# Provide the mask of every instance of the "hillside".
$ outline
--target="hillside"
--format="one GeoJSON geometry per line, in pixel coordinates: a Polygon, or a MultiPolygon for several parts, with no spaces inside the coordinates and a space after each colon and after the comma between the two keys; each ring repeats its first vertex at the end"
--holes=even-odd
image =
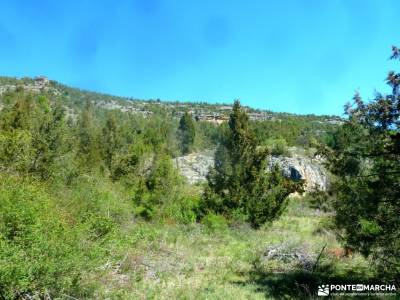
{"type": "MultiPolygon", "coordinates": [[[[232,108],[232,104],[211,104],[203,102],[193,102],[165,101],[158,99],[142,99],[119,97],[75,88],[67,86],[42,76],[32,78],[22,78],[0,77],[0,94],[4,93],[9,90],[14,91],[19,87],[37,93],[43,91],[61,95],[65,100],[68,106],[75,109],[79,109],[88,100],[93,102],[96,106],[110,110],[117,110],[134,114],[141,114],[145,116],[164,110],[173,117],[180,118],[185,110],[192,113],[193,117],[202,120],[214,121],[221,120],[226,120],[232,108]]],[[[279,113],[266,110],[255,109],[250,107],[244,106],[251,120],[262,121],[269,120],[278,122],[287,119],[302,120],[321,124],[325,123],[330,124],[339,124],[343,122],[342,118],[335,116],[299,115],[287,113],[279,113]]]]}
{"type": "MultiPolygon", "coordinates": [[[[232,104],[216,104],[170,101],[163,101],[159,99],[144,100],[132,98],[126,98],[82,90],[64,85],[55,81],[40,76],[35,78],[22,78],[0,77],[0,95],[20,88],[37,94],[43,92],[52,96],[50,98],[63,104],[69,116],[74,119],[82,110],[86,102],[91,102],[98,110],[94,112],[101,117],[105,111],[115,110],[142,118],[147,118],[152,115],[175,122],[182,116],[185,111],[189,112],[198,123],[203,123],[202,127],[207,127],[205,135],[210,134],[210,131],[216,131],[208,125],[221,125],[227,121],[232,108],[232,104]]],[[[261,144],[272,144],[274,140],[283,138],[288,146],[298,146],[302,148],[309,148],[315,139],[329,143],[335,130],[344,120],[337,116],[298,115],[287,113],[281,113],[256,109],[244,106],[249,118],[253,123],[261,144]]],[[[208,136],[207,146],[213,145],[213,138],[208,136]]],[[[200,150],[205,148],[203,144],[200,150]]]]}

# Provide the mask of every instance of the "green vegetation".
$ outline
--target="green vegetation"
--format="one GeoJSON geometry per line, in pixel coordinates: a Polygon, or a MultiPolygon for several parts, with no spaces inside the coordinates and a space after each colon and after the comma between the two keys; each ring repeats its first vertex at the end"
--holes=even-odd
{"type": "Polygon", "coordinates": [[[192,116],[187,112],[185,112],[181,118],[179,122],[178,137],[181,151],[184,155],[189,153],[192,149],[194,143],[195,137],[195,128],[192,116]]]}
{"type": "Polygon", "coordinates": [[[51,185],[40,183],[33,179],[28,178],[22,179],[12,175],[1,176],[0,197],[0,292],[2,298],[8,299],[34,297],[47,297],[61,296],[65,294],[78,296],[83,298],[93,295],[92,283],[85,281],[87,277],[106,260],[117,236],[117,229],[129,219],[130,206],[126,199],[122,198],[116,187],[110,194],[110,185],[105,182],[95,182],[85,177],[80,178],[79,181],[70,186],[60,185],[56,183],[51,185]]]}
{"type": "Polygon", "coordinates": [[[105,114],[88,101],[77,116],[68,118],[59,95],[43,92],[37,94],[21,89],[4,93],[2,97],[4,105],[0,115],[0,164],[1,168],[0,205],[0,296],[7,299],[33,297],[60,296],[64,294],[82,297],[93,296],[90,280],[86,282],[85,276],[91,276],[110,254],[110,248],[121,240],[122,228],[134,218],[142,216],[148,219],[156,217],[175,222],[190,223],[195,220],[194,208],[197,204],[196,194],[186,189],[171,162],[169,153],[173,150],[172,143],[165,137],[174,135],[173,127],[162,126],[159,119],[132,118],[117,111],[110,111],[105,114]],[[146,128],[150,122],[155,125],[146,128]]]}
{"type": "Polygon", "coordinates": [[[239,101],[235,101],[229,121],[229,125],[215,154],[215,165],[208,177],[208,187],[205,191],[201,205],[202,214],[213,213],[222,214],[230,218],[237,217],[248,221],[256,228],[279,217],[283,210],[286,198],[291,193],[301,190],[301,182],[296,183],[285,178],[276,166],[271,172],[266,172],[268,151],[258,148],[253,133],[249,127],[248,117],[241,107],[239,101]]]}
{"type": "MultiPolygon", "coordinates": [[[[93,106],[93,113],[104,122],[108,110],[123,111],[135,115],[135,122],[146,126],[140,126],[145,130],[155,130],[156,138],[159,134],[156,127],[152,128],[160,119],[163,126],[158,128],[168,133],[170,139],[179,126],[179,119],[188,111],[196,121],[200,115],[221,116],[229,117],[231,109],[229,104],[211,104],[199,102],[192,103],[186,102],[161,101],[157,99],[151,99],[146,101],[130,98],[125,98],[81,90],[63,85],[51,80],[47,92],[53,99],[56,93],[57,102],[68,109],[68,117],[74,117],[73,113],[81,112],[89,101],[93,106]]],[[[257,143],[261,145],[272,145],[271,141],[284,139],[287,146],[295,146],[306,148],[313,146],[315,142],[328,143],[332,141],[333,132],[343,120],[336,116],[299,115],[258,110],[250,107],[244,107],[247,113],[257,116],[258,120],[251,120],[250,125],[254,130],[257,143]]],[[[218,145],[222,127],[203,121],[194,122],[196,136],[194,142],[193,150],[209,149],[218,145]]],[[[17,79],[6,77],[0,77],[0,86],[14,86],[22,90],[24,86],[29,87],[35,84],[34,80],[30,78],[17,79]]],[[[171,153],[175,155],[180,152],[176,148],[180,141],[172,138],[171,153]]],[[[2,95],[1,102],[12,96],[2,95]]],[[[147,136],[152,137],[152,133],[147,136]]]]}
{"type": "Polygon", "coordinates": [[[367,261],[357,255],[343,259],[335,256],[334,249],[341,249],[333,234],[326,231],[323,220],[330,218],[304,206],[297,198],[291,199],[282,217],[271,225],[254,230],[243,224],[230,227],[218,216],[204,218],[201,224],[192,222],[187,225],[170,220],[151,222],[132,219],[132,207],[129,196],[124,187],[113,183],[82,177],[69,187],[57,184],[49,185],[13,177],[6,179],[2,178],[1,193],[1,224],[0,279],[2,296],[7,299],[29,296],[101,299],[109,298],[134,299],[140,298],[175,299],[249,299],[314,297],[317,285],[331,280],[348,283],[375,279],[367,261]],[[304,248],[314,258],[327,242],[327,249],[323,254],[313,274],[290,261],[286,262],[279,258],[265,260],[265,251],[270,246],[286,245],[289,240],[289,249],[304,248]]]}
{"type": "MultiPolygon", "coordinates": [[[[368,103],[363,102],[357,93],[354,98],[354,106],[347,105],[348,120],[335,134],[333,147],[327,150],[328,163],[331,170],[336,176],[334,187],[335,199],[334,206],[336,210],[336,223],[345,244],[367,256],[371,255],[384,277],[399,283],[400,273],[400,209],[400,134],[399,130],[400,100],[400,73],[390,72],[386,80],[393,92],[388,95],[377,94],[375,99],[368,103]]],[[[392,59],[400,59],[399,49],[394,46],[392,59]]]]}
{"type": "MultiPolygon", "coordinates": [[[[259,111],[243,107],[236,101],[231,110],[221,105],[133,100],[73,89],[52,81],[40,89],[34,79],[0,78],[0,114],[0,299],[215,299],[314,298],[318,284],[335,283],[399,283],[399,203],[400,195],[399,74],[391,72],[387,80],[392,88],[392,95],[379,95],[371,103],[364,103],[357,94],[354,106],[348,106],[348,120],[325,116],[303,116],[259,111]],[[290,146],[302,147],[298,150],[313,155],[318,144],[333,175],[332,189],[326,192],[316,191],[301,196],[303,182],[286,179],[278,167],[268,165],[268,155],[288,155],[290,146]],[[180,175],[174,163],[176,156],[215,148],[215,163],[205,184],[190,185],[180,175]],[[201,113],[207,116],[217,115],[230,120],[219,126],[195,117],[201,113]]],[[[394,48],[393,58],[400,58],[399,50],[394,48]]]]}
{"type": "Polygon", "coordinates": [[[253,127],[258,144],[272,147],[277,144],[278,148],[278,156],[282,152],[279,148],[283,149],[287,146],[295,146],[305,148],[314,147],[317,143],[328,144],[332,142],[334,132],[338,126],[344,120],[324,117],[287,115],[278,115],[277,116],[265,121],[250,122],[252,127],[253,127]]]}
{"type": "Polygon", "coordinates": [[[285,139],[281,138],[279,139],[270,139],[265,141],[264,143],[268,149],[271,154],[275,156],[281,156],[279,155],[286,156],[290,156],[290,154],[287,147],[287,143],[285,139]]]}

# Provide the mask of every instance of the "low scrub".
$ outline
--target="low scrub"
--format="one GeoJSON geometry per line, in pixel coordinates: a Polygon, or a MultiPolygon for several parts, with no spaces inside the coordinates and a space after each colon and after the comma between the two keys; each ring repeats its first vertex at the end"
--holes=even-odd
{"type": "Polygon", "coordinates": [[[14,178],[6,178],[2,177],[0,189],[0,293],[6,300],[27,295],[43,297],[47,295],[58,295],[64,293],[74,293],[79,287],[84,270],[86,266],[85,261],[82,257],[82,251],[79,240],[80,230],[74,230],[68,223],[67,218],[58,212],[51,199],[37,184],[26,181],[21,181],[14,178]]]}

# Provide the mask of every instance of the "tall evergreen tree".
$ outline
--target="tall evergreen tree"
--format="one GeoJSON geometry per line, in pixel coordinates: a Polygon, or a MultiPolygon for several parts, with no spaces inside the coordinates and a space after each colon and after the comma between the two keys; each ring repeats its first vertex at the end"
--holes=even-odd
{"type": "Polygon", "coordinates": [[[285,200],[290,193],[301,189],[301,182],[295,183],[284,177],[278,167],[274,167],[271,171],[267,173],[267,150],[257,146],[255,138],[249,127],[249,119],[246,113],[241,107],[239,101],[235,101],[228,125],[229,125],[215,154],[215,164],[208,176],[208,187],[203,195],[202,208],[205,213],[209,211],[223,214],[228,216],[242,214],[255,228],[278,217],[282,212],[285,205],[285,200]]]}
{"type": "Polygon", "coordinates": [[[15,103],[6,109],[2,114],[0,125],[2,129],[0,153],[1,151],[0,159],[4,168],[13,169],[23,172],[27,172],[39,175],[42,179],[46,179],[52,175],[54,164],[56,160],[62,153],[63,126],[64,122],[64,112],[63,108],[55,103],[52,106],[49,100],[45,95],[33,96],[22,91],[16,93],[15,103]]]}
{"type": "MultiPolygon", "coordinates": [[[[393,91],[387,95],[378,94],[370,103],[365,103],[358,94],[354,95],[354,105],[347,104],[345,108],[349,120],[338,130],[334,137],[333,148],[325,149],[329,168],[336,177],[334,188],[336,199],[335,205],[336,211],[336,223],[339,230],[339,235],[347,246],[356,249],[366,256],[371,255],[376,259],[372,260],[383,270],[382,274],[390,274],[392,279],[400,280],[400,148],[400,73],[390,72],[387,78],[387,82],[393,91]]],[[[400,49],[393,47],[392,59],[400,59],[400,49]]]]}
{"type": "Polygon", "coordinates": [[[36,125],[32,132],[32,138],[34,153],[31,168],[32,171],[40,175],[42,179],[49,178],[52,174],[52,168],[56,159],[62,155],[65,148],[63,144],[64,132],[64,109],[59,105],[55,104],[52,108],[49,101],[46,96],[39,96],[38,101],[38,106],[33,116],[36,121],[36,125]]]}
{"type": "Polygon", "coordinates": [[[98,137],[96,133],[96,128],[94,122],[95,122],[93,114],[93,105],[88,101],[87,101],[83,110],[82,111],[78,121],[78,142],[77,157],[78,161],[80,161],[82,166],[87,169],[93,167],[99,160],[99,153],[100,151],[98,143],[98,137]]]}
{"type": "Polygon", "coordinates": [[[0,126],[0,162],[2,170],[10,170],[25,173],[29,171],[31,165],[33,149],[32,148],[32,142],[31,127],[32,120],[30,112],[34,111],[35,107],[32,95],[26,95],[22,92],[16,92],[11,98],[16,98],[11,102],[1,111],[0,126]]]}
{"type": "Polygon", "coordinates": [[[103,156],[107,167],[111,170],[113,164],[113,160],[118,151],[121,146],[121,140],[118,123],[114,112],[109,112],[106,118],[106,122],[104,127],[102,136],[103,138],[103,143],[102,147],[103,151],[103,156]]]}
{"type": "Polygon", "coordinates": [[[187,112],[185,112],[183,116],[181,118],[179,123],[178,134],[178,138],[180,143],[180,147],[182,154],[188,154],[192,149],[194,143],[195,137],[195,128],[193,120],[191,115],[187,112]]]}

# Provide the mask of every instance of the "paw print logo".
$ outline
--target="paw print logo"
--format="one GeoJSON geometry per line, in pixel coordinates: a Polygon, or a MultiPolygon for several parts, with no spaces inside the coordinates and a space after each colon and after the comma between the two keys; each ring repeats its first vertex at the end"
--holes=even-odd
{"type": "Polygon", "coordinates": [[[317,295],[320,296],[328,296],[330,291],[329,289],[329,285],[322,285],[318,286],[318,288],[317,295]]]}

